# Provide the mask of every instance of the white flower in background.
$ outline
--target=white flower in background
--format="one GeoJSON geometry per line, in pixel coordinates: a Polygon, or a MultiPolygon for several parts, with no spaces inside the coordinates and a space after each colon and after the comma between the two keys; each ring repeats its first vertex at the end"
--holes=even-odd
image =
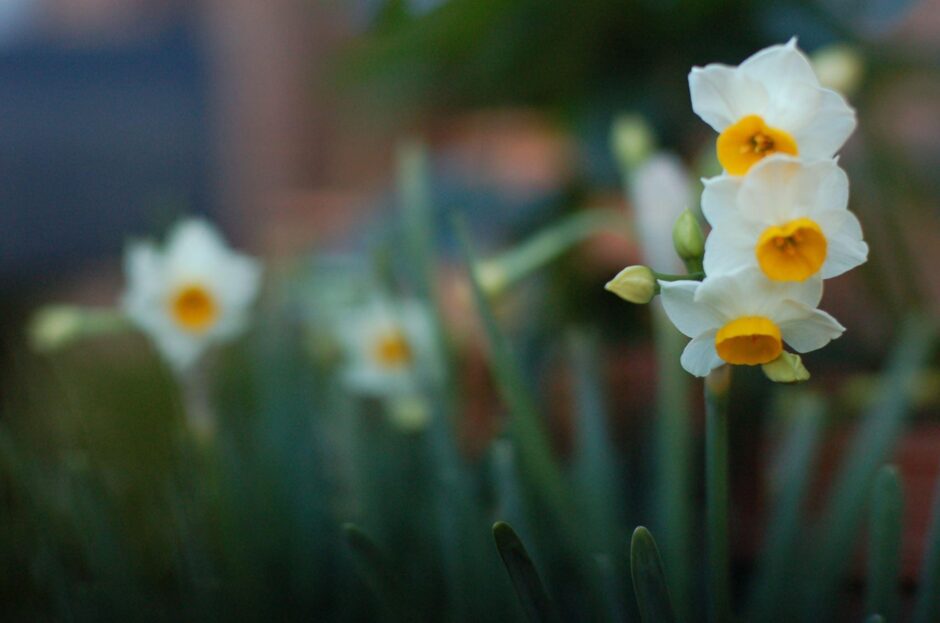
{"type": "Polygon", "coordinates": [[[693,191],[689,174],[677,156],[663,151],[652,156],[637,168],[631,180],[630,195],[644,262],[662,272],[676,272],[681,269],[682,263],[676,254],[673,244],[673,227],[677,219],[693,203],[693,191]]]}
{"type": "Polygon", "coordinates": [[[768,279],[779,281],[803,281],[817,275],[826,278],[837,276],[865,262],[868,251],[858,219],[847,208],[849,184],[846,174],[833,160],[821,160],[806,164],[789,156],[777,156],[760,162],[744,177],[721,176],[706,181],[702,201],[704,215],[713,228],[706,242],[704,265],[707,276],[714,276],[746,266],[759,268],[768,279]]]}
{"type": "Polygon", "coordinates": [[[188,219],[174,226],[162,251],[150,242],[138,242],[129,246],[125,258],[126,290],[122,299],[122,306],[128,317],[153,340],[157,348],[176,371],[183,372],[190,368],[211,344],[227,340],[238,334],[247,323],[249,308],[258,295],[262,268],[256,260],[231,250],[215,229],[207,222],[197,219],[188,219]]]}
{"type": "Polygon", "coordinates": [[[420,381],[437,374],[439,363],[435,348],[434,330],[430,315],[424,305],[417,301],[408,300],[394,302],[376,301],[349,312],[339,320],[339,337],[342,342],[346,356],[343,379],[351,391],[371,397],[400,399],[418,393],[420,381]]]}
{"type": "Polygon", "coordinates": [[[797,47],[794,37],[786,44],[769,47],[755,54],[736,67],[719,64],[693,68],[689,76],[692,106],[695,113],[718,132],[717,155],[724,169],[731,175],[744,175],[753,164],[774,153],[784,153],[809,159],[830,158],[841,148],[856,126],[855,112],[840,94],[821,86],[808,59],[797,47]]]}
{"type": "Polygon", "coordinates": [[[818,349],[842,334],[844,329],[832,316],[816,308],[822,296],[822,281],[817,279],[795,284],[768,281],[758,270],[744,269],[732,273],[708,278],[705,282],[690,281],[660,282],[662,300],[667,315],[681,333],[693,338],[682,353],[681,362],[684,369],[696,376],[704,376],[724,363],[740,365],[759,365],[774,362],[783,352],[784,342],[801,354],[818,349]]]}

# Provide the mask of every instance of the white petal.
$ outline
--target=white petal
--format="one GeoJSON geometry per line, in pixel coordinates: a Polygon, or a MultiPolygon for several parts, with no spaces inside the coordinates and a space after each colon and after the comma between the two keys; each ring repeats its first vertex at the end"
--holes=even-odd
{"type": "Polygon", "coordinates": [[[782,224],[794,219],[800,211],[796,197],[799,187],[799,179],[803,172],[803,164],[800,160],[784,155],[776,155],[764,159],[752,167],[742,181],[737,201],[741,214],[746,218],[768,224],[782,224]]]}
{"type": "Polygon", "coordinates": [[[839,151],[856,127],[856,114],[841,95],[834,91],[820,88],[816,108],[806,124],[791,131],[797,143],[800,157],[810,159],[831,157],[839,151]]]}
{"type": "Polygon", "coordinates": [[[228,252],[228,247],[216,229],[203,219],[191,218],[181,222],[173,228],[169,235],[165,250],[166,261],[170,272],[183,278],[187,275],[199,276],[212,271],[218,263],[224,260],[228,252]]]}
{"type": "Polygon", "coordinates": [[[167,323],[148,332],[156,348],[176,373],[184,373],[193,367],[206,350],[209,344],[205,338],[183,333],[167,323]]]}
{"type": "Polygon", "coordinates": [[[689,337],[695,337],[712,329],[716,329],[724,324],[727,320],[713,306],[707,303],[700,303],[695,300],[695,294],[701,283],[696,281],[680,281],[670,282],[660,281],[662,302],[667,315],[680,332],[689,337]]]}
{"type": "Polygon", "coordinates": [[[756,53],[741,63],[740,70],[747,75],[764,83],[767,87],[769,92],[773,94],[775,88],[785,89],[788,83],[806,83],[819,85],[818,79],[807,57],[797,48],[795,36],[785,44],[781,44],[768,47],[756,53]]]}
{"type": "Polygon", "coordinates": [[[744,266],[756,266],[755,245],[761,233],[762,228],[751,221],[746,220],[739,215],[737,219],[729,219],[713,229],[706,240],[704,262],[704,267],[706,275],[713,277],[732,272],[744,266]]]}
{"type": "Polygon", "coordinates": [[[818,349],[828,344],[831,340],[839,337],[844,332],[845,328],[829,314],[821,310],[811,308],[792,301],[787,301],[782,306],[784,314],[793,318],[779,323],[780,328],[784,341],[800,354],[818,349]]]}
{"type": "Polygon", "coordinates": [[[703,214],[710,225],[715,228],[727,220],[735,220],[738,216],[737,196],[741,186],[741,178],[725,175],[721,175],[704,181],[704,188],[701,200],[703,214]]]}
{"type": "Polygon", "coordinates": [[[243,309],[254,301],[260,288],[262,272],[262,266],[258,261],[248,256],[238,253],[229,253],[222,263],[218,266],[215,289],[226,306],[243,309]]]}
{"type": "Polygon", "coordinates": [[[802,282],[781,282],[768,280],[757,267],[742,267],[730,273],[708,277],[695,294],[695,303],[707,303],[726,318],[736,318],[741,316],[756,315],[774,318],[781,303],[786,300],[794,300],[814,308],[821,299],[823,290],[822,279],[814,277],[802,282]]]}
{"type": "Polygon", "coordinates": [[[711,371],[724,363],[717,354],[715,347],[715,337],[718,330],[712,330],[693,338],[683,350],[680,360],[682,367],[691,374],[700,377],[704,377],[711,371]]]}
{"type": "Polygon", "coordinates": [[[827,235],[827,256],[821,271],[822,278],[831,278],[842,274],[862,264],[867,260],[868,252],[868,245],[864,242],[860,223],[855,215],[846,211],[842,226],[836,233],[827,235]]]}
{"type": "Polygon", "coordinates": [[[810,217],[819,223],[823,213],[830,212],[843,212],[847,209],[849,190],[849,180],[846,174],[832,158],[810,162],[804,165],[803,170],[795,181],[797,185],[795,196],[795,201],[801,209],[801,215],[810,217]]]}
{"type": "Polygon", "coordinates": [[[689,74],[689,83],[692,108],[695,113],[719,133],[748,114],[762,114],[767,105],[768,97],[765,89],[760,83],[745,76],[732,67],[719,64],[711,64],[703,68],[695,66],[689,74]]]}

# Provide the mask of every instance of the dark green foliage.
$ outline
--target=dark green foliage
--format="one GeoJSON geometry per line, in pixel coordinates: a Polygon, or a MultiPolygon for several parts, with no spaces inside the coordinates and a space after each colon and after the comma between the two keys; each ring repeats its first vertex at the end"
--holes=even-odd
{"type": "Polygon", "coordinates": [[[652,536],[645,527],[641,526],[634,531],[631,543],[630,555],[633,586],[643,623],[671,623],[676,620],[667,585],[658,548],[652,536]]]}
{"type": "Polygon", "coordinates": [[[521,607],[530,623],[560,623],[560,619],[554,609],[536,570],[524,546],[510,525],[504,522],[498,522],[493,525],[492,532],[497,548],[512,582],[521,607]]]}

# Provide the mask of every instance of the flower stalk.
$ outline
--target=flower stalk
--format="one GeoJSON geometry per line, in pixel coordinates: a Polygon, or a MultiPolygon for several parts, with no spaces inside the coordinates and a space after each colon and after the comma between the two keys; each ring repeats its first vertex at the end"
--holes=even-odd
{"type": "Polygon", "coordinates": [[[709,593],[708,620],[712,623],[724,623],[731,620],[730,560],[729,555],[729,465],[728,452],[728,394],[730,383],[730,366],[725,365],[711,372],[705,380],[706,428],[706,543],[709,593]]]}

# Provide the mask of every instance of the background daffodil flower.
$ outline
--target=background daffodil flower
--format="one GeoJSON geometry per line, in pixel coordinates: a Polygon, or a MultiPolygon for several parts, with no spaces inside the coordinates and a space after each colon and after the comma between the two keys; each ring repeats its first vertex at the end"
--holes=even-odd
{"type": "Polygon", "coordinates": [[[342,376],[348,388],[353,392],[370,397],[388,399],[412,395],[419,391],[421,381],[436,375],[439,363],[435,348],[433,326],[430,316],[424,305],[415,300],[392,301],[374,301],[351,311],[339,319],[338,334],[346,356],[342,376]]]}
{"type": "Polygon", "coordinates": [[[242,331],[248,318],[249,308],[256,298],[259,290],[262,270],[259,261],[230,249],[215,228],[202,219],[188,219],[177,224],[169,235],[165,248],[161,250],[150,242],[136,242],[128,247],[125,258],[125,272],[127,284],[121,303],[128,318],[152,339],[157,349],[177,372],[184,372],[191,367],[211,344],[228,340],[242,331]]]}

